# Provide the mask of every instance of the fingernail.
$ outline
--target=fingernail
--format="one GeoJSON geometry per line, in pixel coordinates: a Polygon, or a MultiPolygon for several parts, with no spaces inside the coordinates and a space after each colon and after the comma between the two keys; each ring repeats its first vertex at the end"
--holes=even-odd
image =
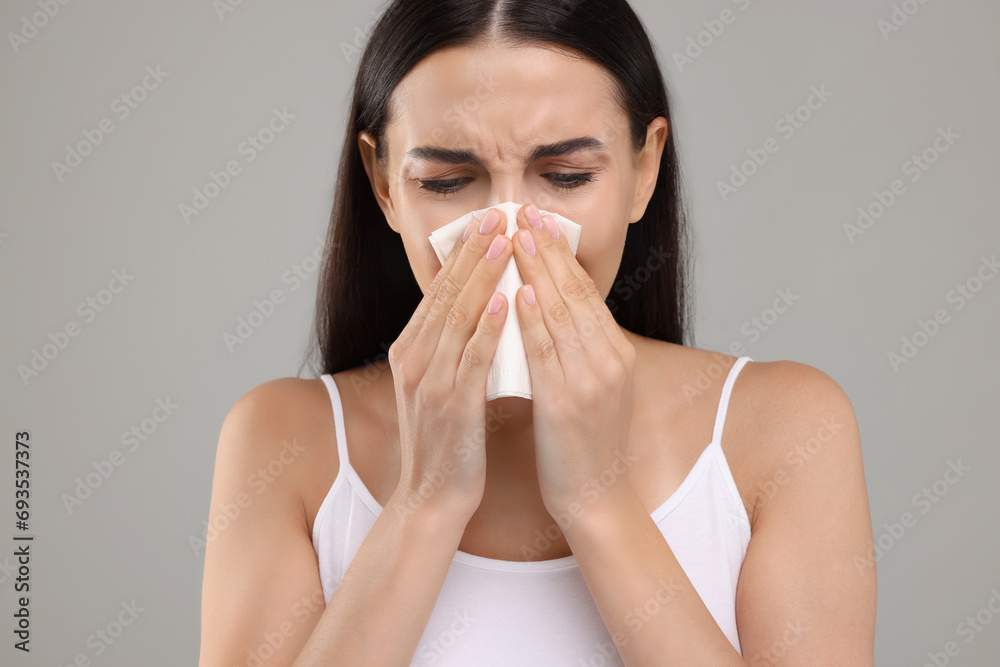
{"type": "Polygon", "coordinates": [[[490,234],[496,227],[500,219],[500,213],[494,209],[491,209],[486,215],[482,222],[479,231],[481,234],[486,235],[490,234]]]}
{"type": "Polygon", "coordinates": [[[468,238],[471,233],[472,229],[477,225],[477,221],[474,219],[470,221],[465,230],[462,237],[463,244],[468,238]]]}
{"type": "Polygon", "coordinates": [[[544,220],[545,224],[549,232],[553,239],[559,239],[559,231],[557,226],[553,217],[549,215],[545,215],[544,220]]]}
{"type": "Polygon", "coordinates": [[[499,293],[495,293],[492,298],[489,304],[488,310],[489,314],[494,315],[498,313],[501,308],[502,304],[502,299],[499,293]]]}
{"type": "Polygon", "coordinates": [[[504,242],[501,240],[507,237],[499,235],[493,239],[486,255],[487,259],[495,259],[501,254],[504,242]]]}
{"type": "Polygon", "coordinates": [[[524,290],[525,301],[530,305],[535,305],[536,301],[534,291],[532,285],[525,285],[524,290]]]}
{"type": "Polygon", "coordinates": [[[529,255],[535,255],[536,252],[534,243],[530,232],[526,230],[522,230],[518,235],[523,248],[529,255]]]}
{"type": "Polygon", "coordinates": [[[542,228],[542,222],[539,211],[536,205],[532,204],[526,207],[526,214],[529,224],[535,229],[540,231],[542,228]]]}

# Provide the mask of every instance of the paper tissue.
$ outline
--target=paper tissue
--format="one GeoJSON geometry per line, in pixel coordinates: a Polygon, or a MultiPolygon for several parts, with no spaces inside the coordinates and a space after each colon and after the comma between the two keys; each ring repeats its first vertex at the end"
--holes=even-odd
{"type": "MultiPolygon", "coordinates": [[[[507,315],[488,375],[486,389],[486,401],[502,397],[515,396],[531,399],[531,384],[528,364],[515,305],[515,294],[518,288],[524,284],[517,267],[515,259],[512,255],[499,280],[495,290],[504,293],[508,302],[507,315]]],[[[510,238],[518,230],[516,216],[523,204],[507,202],[471,212],[435,230],[428,238],[442,266],[455,244],[460,238],[473,217],[480,221],[491,207],[505,212],[507,220],[505,235],[510,238]]],[[[581,226],[561,215],[541,210],[541,215],[552,215],[561,234],[565,236],[575,257],[578,248],[581,226]]]]}

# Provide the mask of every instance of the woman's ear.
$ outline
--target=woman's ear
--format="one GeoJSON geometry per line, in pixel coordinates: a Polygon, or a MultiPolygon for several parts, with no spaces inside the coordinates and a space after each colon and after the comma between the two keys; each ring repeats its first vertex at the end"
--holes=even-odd
{"type": "Polygon", "coordinates": [[[394,219],[394,211],[387,180],[384,172],[377,162],[376,138],[367,131],[361,131],[358,136],[358,145],[362,160],[376,199],[390,227],[397,233],[399,232],[394,219]]]}
{"type": "Polygon", "coordinates": [[[665,118],[657,117],[648,125],[646,142],[638,157],[638,171],[635,196],[632,210],[629,215],[629,224],[634,223],[641,219],[645,212],[656,186],[662,155],[670,128],[665,118]]]}

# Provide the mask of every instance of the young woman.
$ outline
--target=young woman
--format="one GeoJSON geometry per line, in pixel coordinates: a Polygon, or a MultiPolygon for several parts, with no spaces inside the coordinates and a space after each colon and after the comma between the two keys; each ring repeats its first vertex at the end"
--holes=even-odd
{"type": "Polygon", "coordinates": [[[858,430],[850,402],[836,382],[816,368],[789,361],[762,363],[689,347],[686,237],[676,147],[664,83],[645,29],[625,0],[397,0],[388,7],[372,34],[358,69],[319,293],[316,339],[323,373],[316,379],[282,378],[256,387],[238,400],[220,430],[210,520],[219,529],[206,549],[200,666],[264,665],[872,665],[877,575],[868,550],[872,535],[858,430]],[[508,309],[516,307],[530,366],[533,398],[484,399],[487,373],[508,309]],[[468,212],[510,200],[521,204],[513,240],[505,236],[507,221],[495,213],[473,222],[442,267],[426,239],[432,230],[468,212]],[[583,227],[577,256],[537,209],[558,212],[583,227]],[[512,256],[525,282],[512,304],[492,290],[512,256]]]}

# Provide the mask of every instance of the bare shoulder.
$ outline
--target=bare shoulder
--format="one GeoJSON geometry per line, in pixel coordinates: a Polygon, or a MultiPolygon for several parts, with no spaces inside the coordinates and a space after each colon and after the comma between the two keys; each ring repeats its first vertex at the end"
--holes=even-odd
{"type": "Polygon", "coordinates": [[[337,475],[337,463],[335,429],[329,396],[322,380],[284,377],[267,381],[252,388],[238,398],[227,414],[221,427],[217,454],[216,475],[231,474],[243,476],[238,486],[251,498],[268,493],[272,502],[282,499],[300,512],[305,526],[310,529],[318,504],[315,499],[323,484],[337,475]]]}
{"type": "Polygon", "coordinates": [[[324,425],[333,427],[332,415],[322,409],[329,401],[323,381],[319,379],[306,379],[291,377],[284,377],[267,381],[252,388],[238,398],[226,416],[221,429],[252,430],[255,434],[274,436],[270,438],[254,438],[254,445],[265,449],[274,444],[274,438],[287,439],[324,425]]]}
{"type": "MultiPolygon", "coordinates": [[[[784,410],[789,418],[797,414],[807,415],[811,412],[828,408],[851,409],[849,398],[836,381],[825,372],[815,367],[795,361],[782,360],[769,362],[750,361],[741,371],[736,383],[742,388],[739,403],[748,403],[756,410],[769,410],[768,417],[780,417],[784,410]]],[[[770,420],[764,425],[774,425],[770,420]]],[[[736,389],[734,384],[734,397],[736,389]]]]}
{"type": "Polygon", "coordinates": [[[317,379],[305,379],[293,377],[283,377],[266,381],[251,388],[241,395],[235,402],[230,415],[243,410],[253,410],[266,409],[278,402],[289,404],[302,397],[321,381],[317,379]]]}
{"type": "Polygon", "coordinates": [[[752,526],[756,525],[766,502],[791,483],[793,477],[807,478],[818,473],[831,480],[850,473],[860,459],[860,441],[855,413],[848,395],[833,378],[818,368],[795,361],[782,360],[770,362],[749,362],[742,369],[733,386],[723,441],[728,439],[726,453],[747,506],[752,526]]]}

